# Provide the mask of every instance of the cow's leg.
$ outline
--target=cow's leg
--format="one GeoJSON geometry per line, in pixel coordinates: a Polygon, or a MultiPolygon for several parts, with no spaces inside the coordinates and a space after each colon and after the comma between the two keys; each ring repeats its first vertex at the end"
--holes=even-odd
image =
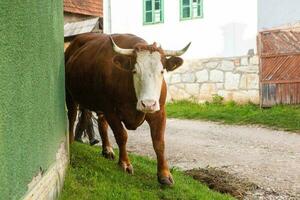
{"type": "Polygon", "coordinates": [[[101,137],[102,143],[102,154],[105,158],[113,160],[115,157],[115,155],[112,147],[109,140],[108,135],[108,124],[103,114],[101,113],[97,113],[98,117],[97,122],[98,120],[98,125],[99,133],[101,137]]]}
{"type": "Polygon", "coordinates": [[[165,158],[165,146],[164,137],[166,122],[166,118],[165,109],[163,106],[159,111],[153,114],[147,114],[146,116],[146,120],[148,123],[150,127],[152,140],[154,149],[157,157],[157,171],[158,181],[162,184],[166,185],[170,185],[174,184],[174,182],[168,166],[167,162],[165,158]]]}
{"type": "Polygon", "coordinates": [[[71,144],[74,140],[74,132],[73,134],[74,124],[76,119],[77,113],[77,105],[72,98],[69,92],[67,90],[66,92],[66,103],[68,112],[69,128],[69,143],[71,144]]]}
{"type": "Polygon", "coordinates": [[[109,113],[105,114],[105,117],[112,130],[119,148],[119,164],[125,172],[128,172],[129,174],[133,174],[133,168],[128,157],[127,151],[126,149],[127,137],[128,139],[127,133],[122,124],[120,120],[116,114],[112,112],[107,112],[109,113]]]}

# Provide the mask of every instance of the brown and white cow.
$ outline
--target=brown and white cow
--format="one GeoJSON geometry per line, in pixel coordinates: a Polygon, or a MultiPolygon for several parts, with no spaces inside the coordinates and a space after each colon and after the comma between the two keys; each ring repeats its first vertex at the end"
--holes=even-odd
{"type": "Polygon", "coordinates": [[[127,133],[123,125],[130,130],[134,130],[146,120],[150,127],[152,140],[154,149],[157,156],[157,172],[158,180],[161,184],[172,185],[174,182],[165,158],[165,150],[164,135],[166,123],[165,103],[167,90],[163,75],[164,71],[171,71],[182,65],[183,61],[179,56],[183,54],[188,48],[190,43],[184,49],[177,51],[164,50],[154,44],[149,45],[142,39],[134,35],[128,34],[115,34],[111,35],[101,34],[86,34],[76,38],[71,44],[66,51],[65,57],[66,63],[66,100],[67,104],[70,130],[69,133],[70,142],[73,142],[73,128],[76,115],[77,106],[79,105],[87,109],[101,113],[98,120],[103,149],[103,155],[112,159],[114,154],[107,136],[107,122],[112,130],[119,148],[119,164],[123,169],[129,173],[133,173],[133,168],[128,157],[126,149],[127,133]]]}

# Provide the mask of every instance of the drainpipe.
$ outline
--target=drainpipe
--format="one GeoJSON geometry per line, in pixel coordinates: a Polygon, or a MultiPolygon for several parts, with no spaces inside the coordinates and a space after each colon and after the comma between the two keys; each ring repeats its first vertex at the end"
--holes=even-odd
{"type": "Polygon", "coordinates": [[[103,4],[104,10],[104,33],[109,34],[111,34],[112,30],[111,29],[111,0],[104,0],[104,6],[103,4]]]}

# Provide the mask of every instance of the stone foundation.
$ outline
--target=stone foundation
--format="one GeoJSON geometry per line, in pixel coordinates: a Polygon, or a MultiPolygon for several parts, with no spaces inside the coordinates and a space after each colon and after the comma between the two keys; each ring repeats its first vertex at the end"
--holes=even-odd
{"type": "Polygon", "coordinates": [[[213,95],[219,95],[223,97],[225,101],[233,100],[240,103],[245,103],[250,101],[254,103],[259,103],[259,61],[258,56],[254,56],[250,57],[246,56],[245,57],[225,58],[200,59],[192,60],[185,60],[183,66],[173,72],[165,74],[165,79],[168,85],[168,101],[188,99],[195,100],[200,102],[211,101],[213,95]]]}
{"type": "Polygon", "coordinates": [[[61,143],[60,147],[56,155],[56,159],[55,163],[51,166],[49,168],[44,174],[42,170],[40,170],[40,171],[33,179],[29,185],[28,183],[28,191],[26,195],[22,198],[20,199],[27,200],[54,200],[58,199],[61,190],[63,186],[64,180],[65,175],[68,164],[69,159],[68,154],[68,144],[66,140],[65,142],[61,143]]]}

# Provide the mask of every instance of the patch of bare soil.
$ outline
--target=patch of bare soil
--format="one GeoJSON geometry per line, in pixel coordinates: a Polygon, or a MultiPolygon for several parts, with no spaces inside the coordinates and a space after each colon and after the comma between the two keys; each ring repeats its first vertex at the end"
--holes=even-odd
{"type": "Polygon", "coordinates": [[[216,168],[210,167],[203,168],[193,169],[185,171],[186,174],[192,177],[197,180],[203,184],[207,185],[211,189],[220,192],[220,193],[229,194],[237,199],[242,200],[252,200],[256,199],[271,200],[283,200],[287,199],[292,200],[298,199],[294,196],[286,194],[281,194],[271,190],[267,190],[262,188],[246,179],[238,178],[233,175],[229,173],[216,168]]]}
{"type": "Polygon", "coordinates": [[[209,188],[222,193],[226,193],[229,194],[238,199],[242,199],[246,196],[248,191],[253,191],[259,188],[258,187],[258,186],[253,183],[250,182],[242,179],[239,179],[228,173],[218,169],[210,167],[206,167],[208,168],[202,168],[189,170],[185,171],[186,174],[201,182],[202,183],[206,184],[209,188]]]}

